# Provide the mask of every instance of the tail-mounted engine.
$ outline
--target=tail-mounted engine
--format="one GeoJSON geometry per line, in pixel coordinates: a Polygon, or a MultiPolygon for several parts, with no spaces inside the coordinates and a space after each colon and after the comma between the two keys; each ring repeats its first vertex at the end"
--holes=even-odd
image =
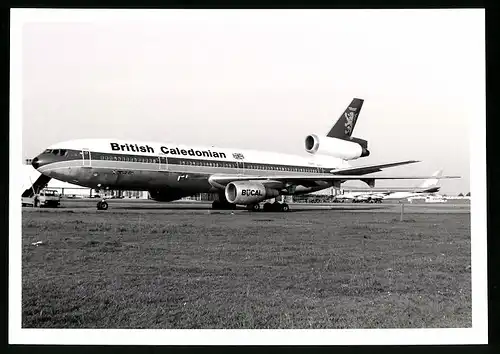
{"type": "Polygon", "coordinates": [[[255,182],[230,182],[225,188],[225,197],[230,203],[247,205],[261,202],[263,200],[279,196],[279,192],[275,189],[268,188],[261,183],[255,182]]]}
{"type": "Polygon", "coordinates": [[[370,153],[367,148],[367,141],[356,138],[350,138],[350,140],[346,140],[333,137],[327,137],[325,136],[320,138],[314,134],[308,135],[305,140],[305,148],[308,153],[315,154],[327,155],[349,160],[355,159],[362,157],[369,156],[370,153]]]}

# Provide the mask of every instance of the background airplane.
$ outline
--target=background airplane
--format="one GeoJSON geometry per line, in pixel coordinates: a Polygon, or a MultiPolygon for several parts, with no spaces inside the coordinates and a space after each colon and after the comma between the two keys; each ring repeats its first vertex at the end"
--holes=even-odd
{"type": "Polygon", "coordinates": [[[383,200],[394,200],[407,199],[413,197],[424,197],[430,194],[433,194],[439,191],[441,187],[438,186],[443,170],[438,170],[432,174],[432,177],[427,179],[420,184],[411,189],[402,187],[377,189],[376,188],[364,189],[355,189],[335,197],[341,201],[364,202],[380,202],[383,200]]]}

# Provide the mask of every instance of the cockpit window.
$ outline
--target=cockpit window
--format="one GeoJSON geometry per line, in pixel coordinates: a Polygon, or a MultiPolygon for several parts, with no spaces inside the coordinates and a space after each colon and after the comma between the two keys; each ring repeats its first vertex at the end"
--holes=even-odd
{"type": "Polygon", "coordinates": [[[58,149],[54,149],[53,151],[52,149],[52,153],[55,155],[56,155],[60,152],[59,151],[58,149]]]}
{"type": "Polygon", "coordinates": [[[51,149],[47,149],[46,151],[45,149],[45,153],[50,153],[53,151],[51,149]]]}
{"type": "Polygon", "coordinates": [[[63,149],[61,149],[59,153],[61,156],[65,156],[67,154],[67,150],[63,149]]]}

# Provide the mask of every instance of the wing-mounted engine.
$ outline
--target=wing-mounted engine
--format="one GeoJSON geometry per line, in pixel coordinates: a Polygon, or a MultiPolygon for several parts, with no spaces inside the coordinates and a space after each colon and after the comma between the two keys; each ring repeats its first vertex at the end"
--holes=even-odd
{"type": "Polygon", "coordinates": [[[278,190],[266,187],[264,184],[257,182],[230,182],[225,188],[225,196],[227,200],[231,203],[236,204],[241,204],[245,205],[257,203],[267,199],[279,196],[278,190]]]}
{"type": "Polygon", "coordinates": [[[308,153],[333,156],[347,160],[356,159],[362,157],[369,156],[370,153],[367,148],[367,142],[364,140],[356,138],[352,138],[349,140],[339,139],[339,138],[323,136],[321,138],[314,134],[306,136],[305,143],[305,148],[308,153]]]}

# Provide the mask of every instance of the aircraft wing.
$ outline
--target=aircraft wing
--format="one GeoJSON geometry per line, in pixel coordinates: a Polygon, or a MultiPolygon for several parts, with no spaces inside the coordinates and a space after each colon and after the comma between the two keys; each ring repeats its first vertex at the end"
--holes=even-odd
{"type": "Polygon", "coordinates": [[[421,162],[416,160],[406,160],[408,161],[394,162],[395,163],[378,164],[366,165],[349,167],[347,168],[329,170],[331,171],[329,172],[337,175],[362,175],[382,171],[383,168],[393,167],[403,165],[421,162]]]}
{"type": "MultiPolygon", "coordinates": [[[[332,185],[336,182],[342,182],[350,180],[360,180],[366,183],[370,186],[374,186],[375,179],[388,180],[400,180],[437,178],[434,176],[384,176],[362,175],[344,175],[322,174],[310,175],[282,175],[278,176],[274,175],[269,175],[253,176],[247,175],[243,176],[233,175],[213,175],[209,178],[209,182],[216,187],[222,188],[231,182],[242,181],[258,181],[264,184],[276,187],[290,185],[301,185],[308,186],[321,185],[327,183],[332,185]]],[[[442,176],[438,179],[455,178],[461,178],[458,176],[442,176]]]]}

